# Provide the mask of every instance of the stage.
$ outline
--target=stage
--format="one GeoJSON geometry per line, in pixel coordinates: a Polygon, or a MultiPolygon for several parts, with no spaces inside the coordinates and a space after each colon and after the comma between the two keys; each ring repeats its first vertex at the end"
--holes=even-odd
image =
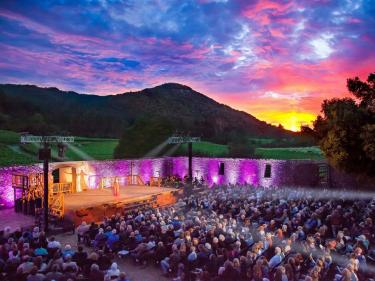
{"type": "Polygon", "coordinates": [[[114,196],[111,188],[107,188],[91,190],[67,194],[64,195],[64,218],[73,221],[76,225],[82,221],[92,222],[91,221],[101,222],[106,216],[110,216],[123,211],[146,207],[160,207],[172,204],[176,202],[178,194],[183,191],[172,188],[149,186],[124,186],[120,187],[120,193],[118,196],[114,196]]]}
{"type": "Polygon", "coordinates": [[[114,196],[111,188],[107,188],[90,190],[75,193],[65,194],[65,199],[64,201],[66,210],[75,210],[99,205],[104,204],[117,204],[120,202],[130,202],[141,198],[147,196],[169,193],[177,190],[173,188],[158,187],[142,186],[124,186],[120,188],[120,194],[116,197],[114,196]]]}
{"type": "MultiPolygon", "coordinates": [[[[76,226],[83,221],[90,222],[102,222],[105,217],[132,210],[151,207],[152,208],[167,206],[173,204],[177,201],[179,194],[182,194],[182,190],[178,190],[174,188],[159,187],[151,186],[121,186],[119,195],[114,197],[112,188],[94,189],[80,192],[64,194],[64,214],[62,219],[67,222],[73,222],[76,226]]],[[[35,217],[31,215],[25,215],[19,212],[17,213],[14,208],[0,210],[0,221],[2,225],[0,230],[9,225],[13,230],[18,227],[22,227],[24,229],[28,229],[35,225],[35,217]]]]}

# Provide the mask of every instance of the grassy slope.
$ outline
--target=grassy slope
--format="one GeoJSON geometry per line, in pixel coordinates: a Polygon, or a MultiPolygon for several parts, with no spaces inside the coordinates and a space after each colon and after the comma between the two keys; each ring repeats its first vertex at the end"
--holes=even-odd
{"type": "MultiPolygon", "coordinates": [[[[320,160],[325,159],[318,147],[299,147],[277,148],[267,148],[257,147],[255,153],[259,158],[287,160],[288,159],[305,159],[320,160]]],[[[226,157],[228,154],[228,149],[227,145],[223,145],[207,142],[202,142],[193,144],[193,152],[197,155],[203,155],[221,157],[226,157]]],[[[179,152],[183,154],[187,153],[187,145],[181,145],[179,152]]],[[[260,144],[265,144],[271,142],[266,139],[264,141],[260,140],[259,141],[260,144]]]]}
{"type": "Polygon", "coordinates": [[[0,144],[0,167],[3,166],[9,166],[19,164],[28,164],[35,163],[37,159],[33,159],[31,156],[27,156],[16,152],[11,149],[7,146],[3,144],[0,144]]]}
{"type": "Polygon", "coordinates": [[[296,147],[292,148],[256,148],[256,155],[257,155],[262,158],[269,159],[303,159],[320,160],[324,159],[324,157],[322,153],[318,147],[296,147]]]}
{"type": "Polygon", "coordinates": [[[14,132],[2,130],[0,130],[0,166],[8,166],[18,164],[27,164],[34,163],[35,159],[33,157],[21,154],[16,152],[9,147],[11,145],[17,144],[19,140],[19,134],[14,132]]]}
{"type": "MultiPolygon", "coordinates": [[[[202,142],[193,144],[193,153],[197,154],[198,155],[205,155],[210,156],[223,157],[227,156],[228,152],[228,148],[227,145],[223,145],[209,142],[202,141],[202,142]]],[[[184,145],[181,145],[179,150],[178,152],[183,154],[187,153],[187,144],[182,144],[184,145]]]]}
{"type": "MultiPolygon", "coordinates": [[[[89,160],[95,159],[100,160],[113,159],[113,151],[119,141],[115,139],[89,138],[83,137],[76,137],[72,148],[68,148],[65,154],[66,156],[64,160],[68,161],[89,160]]],[[[19,134],[15,132],[0,130],[0,166],[5,166],[19,164],[28,164],[37,162],[36,157],[39,147],[35,144],[22,145],[21,148],[26,153],[22,154],[10,148],[11,145],[19,145],[19,134]]],[[[259,158],[274,159],[309,159],[318,160],[325,159],[318,147],[301,147],[279,148],[268,148],[256,147],[256,154],[259,158]]],[[[209,142],[193,143],[193,151],[195,155],[200,156],[225,157],[228,155],[228,146],[209,142]]],[[[179,154],[187,154],[187,144],[183,144],[178,150],[179,154]]],[[[52,155],[55,161],[57,159],[57,151],[55,146],[52,146],[52,155]]],[[[269,143],[270,139],[259,139],[257,145],[269,143]]]]}
{"type": "MultiPolygon", "coordinates": [[[[71,146],[66,149],[65,156],[66,161],[91,160],[95,159],[98,160],[113,159],[113,152],[119,140],[111,139],[95,139],[91,142],[89,138],[77,138],[71,146]]],[[[31,144],[21,145],[23,150],[32,154],[36,154],[40,146],[31,144]]],[[[52,146],[52,157],[57,160],[57,150],[56,146],[52,146]]]]}
{"type": "MultiPolygon", "coordinates": [[[[119,140],[115,139],[85,138],[87,137],[76,137],[72,148],[67,148],[65,155],[66,155],[65,160],[85,160],[96,159],[100,160],[111,159],[113,158],[113,151],[119,140]]],[[[14,132],[2,130],[0,130],[0,166],[6,166],[20,164],[28,164],[37,162],[36,156],[38,153],[39,145],[33,144],[21,145],[20,148],[25,153],[20,153],[11,149],[10,146],[18,146],[19,144],[20,135],[14,132]]],[[[52,146],[52,155],[55,161],[57,157],[57,151],[56,146],[52,146]]]]}
{"type": "Polygon", "coordinates": [[[19,142],[20,138],[19,134],[15,132],[4,130],[0,130],[0,143],[9,145],[10,144],[16,144],[19,142]]]}

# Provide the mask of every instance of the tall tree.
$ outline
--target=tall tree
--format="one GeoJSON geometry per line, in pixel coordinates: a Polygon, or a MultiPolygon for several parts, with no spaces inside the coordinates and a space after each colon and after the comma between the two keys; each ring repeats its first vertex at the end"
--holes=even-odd
{"type": "MultiPolygon", "coordinates": [[[[149,152],[153,149],[167,140],[167,138],[173,134],[173,128],[170,123],[168,119],[161,117],[157,117],[145,116],[140,118],[129,128],[125,130],[114,152],[114,158],[140,158],[145,156],[149,152]]],[[[163,151],[159,151],[159,154],[154,156],[162,155],[163,151]]]]}
{"type": "Polygon", "coordinates": [[[314,123],[314,131],[319,140],[319,145],[331,164],[336,167],[344,171],[364,175],[371,176],[375,176],[375,77],[375,73],[371,73],[368,77],[367,82],[363,82],[357,77],[347,80],[347,89],[355,96],[356,100],[349,98],[325,100],[322,105],[322,115],[318,116],[314,123]]]}

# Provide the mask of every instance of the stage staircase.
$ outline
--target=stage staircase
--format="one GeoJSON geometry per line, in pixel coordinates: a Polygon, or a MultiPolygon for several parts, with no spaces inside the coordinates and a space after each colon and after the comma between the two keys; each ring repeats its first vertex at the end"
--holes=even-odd
{"type": "Polygon", "coordinates": [[[49,198],[49,210],[50,216],[55,217],[62,218],[64,215],[64,194],[62,193],[57,193],[59,194],[51,195],[49,198]]]}
{"type": "Polygon", "coordinates": [[[49,193],[49,203],[48,201],[49,207],[50,215],[55,217],[62,218],[64,215],[64,198],[65,194],[70,193],[72,193],[72,183],[50,183],[49,186],[50,186],[49,193]]]}
{"type": "MultiPolygon", "coordinates": [[[[12,175],[12,186],[14,190],[14,194],[16,207],[16,212],[22,212],[28,215],[39,215],[43,206],[44,188],[43,173],[31,173],[26,175],[17,174],[12,175]]],[[[50,180],[49,185],[49,196],[48,201],[50,216],[62,218],[64,214],[64,194],[72,192],[72,183],[54,183],[50,180]]]]}

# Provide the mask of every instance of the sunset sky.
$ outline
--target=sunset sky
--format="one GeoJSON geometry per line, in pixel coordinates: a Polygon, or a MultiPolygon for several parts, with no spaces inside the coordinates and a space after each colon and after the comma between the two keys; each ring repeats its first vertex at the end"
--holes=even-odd
{"type": "Polygon", "coordinates": [[[365,79],[368,73],[375,71],[375,1],[348,0],[326,1],[267,1],[195,0],[145,1],[141,0],[119,1],[110,0],[72,1],[32,1],[0,0],[0,83],[35,84],[41,86],[52,86],[81,93],[106,95],[141,89],[167,82],[177,82],[185,84],[221,102],[254,115],[260,119],[276,125],[280,123],[289,129],[298,130],[301,124],[309,124],[319,112],[321,102],[326,98],[347,96],[346,79],[355,76],[365,79]]]}

